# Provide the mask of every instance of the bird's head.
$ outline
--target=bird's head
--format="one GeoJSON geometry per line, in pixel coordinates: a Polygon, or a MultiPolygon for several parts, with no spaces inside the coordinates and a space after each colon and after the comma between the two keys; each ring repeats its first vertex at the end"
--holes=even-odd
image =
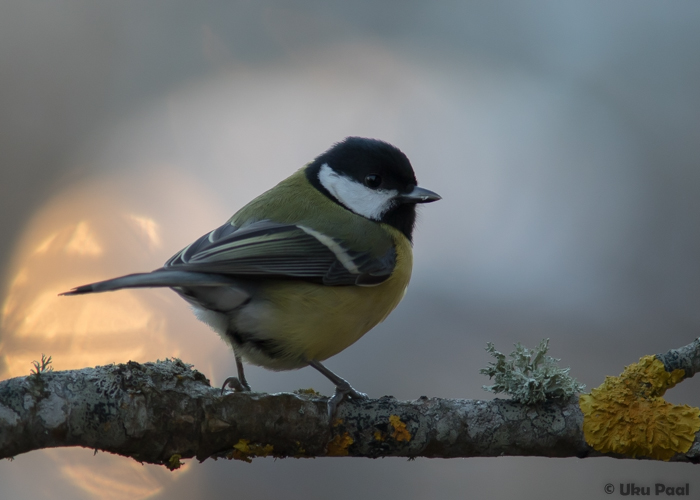
{"type": "Polygon", "coordinates": [[[306,169],[308,181],[332,200],[358,215],[374,221],[386,223],[398,229],[410,240],[412,235],[416,217],[416,204],[436,201],[442,198],[434,192],[418,187],[413,169],[406,155],[397,148],[380,140],[356,137],[348,137],[317,157],[306,169]]]}

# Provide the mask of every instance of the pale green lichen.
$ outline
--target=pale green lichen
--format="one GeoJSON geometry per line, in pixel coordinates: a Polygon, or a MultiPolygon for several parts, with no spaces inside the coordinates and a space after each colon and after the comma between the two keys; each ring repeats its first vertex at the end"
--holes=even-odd
{"type": "Polygon", "coordinates": [[[30,370],[30,375],[39,378],[41,374],[53,371],[52,363],[52,357],[50,356],[47,357],[44,353],[42,353],[40,362],[35,360],[31,362],[34,368],[30,370]]]}
{"type": "Polygon", "coordinates": [[[549,339],[543,339],[535,349],[528,349],[516,342],[514,351],[507,356],[496,350],[492,343],[487,343],[487,350],[497,361],[490,362],[488,368],[481,369],[479,373],[488,375],[495,383],[490,386],[483,386],[484,390],[495,393],[505,393],[509,395],[516,401],[526,404],[533,404],[556,398],[565,398],[582,391],[585,386],[569,375],[570,368],[561,368],[556,365],[560,360],[547,355],[549,339]]]}

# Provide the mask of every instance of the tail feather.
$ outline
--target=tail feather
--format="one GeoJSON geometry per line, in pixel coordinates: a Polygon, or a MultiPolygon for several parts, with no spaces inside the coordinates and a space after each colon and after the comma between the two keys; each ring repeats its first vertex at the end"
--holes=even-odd
{"type": "Polygon", "coordinates": [[[137,273],[111,279],[77,287],[58,295],[65,296],[111,291],[127,288],[162,287],[201,286],[222,286],[231,285],[237,283],[234,279],[221,275],[172,270],[160,270],[149,273],[137,273]]]}

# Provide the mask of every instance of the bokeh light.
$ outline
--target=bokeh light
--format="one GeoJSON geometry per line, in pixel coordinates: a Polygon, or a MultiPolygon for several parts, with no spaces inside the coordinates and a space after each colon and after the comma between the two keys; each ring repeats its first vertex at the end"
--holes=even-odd
{"type": "MultiPolygon", "coordinates": [[[[184,246],[183,239],[200,231],[198,225],[214,218],[216,204],[196,181],[167,166],[158,166],[124,177],[104,176],[73,186],[49,200],[33,218],[17,248],[11,277],[2,311],[2,339],[0,343],[0,377],[5,378],[27,375],[32,362],[45,353],[52,357],[54,370],[67,370],[132,360],[142,362],[179,356],[206,368],[218,361],[222,367],[229,364],[222,352],[220,340],[194,319],[181,299],[169,290],[134,290],[65,298],[57,295],[78,285],[138,270],[145,271],[159,267],[178,246],[184,246]],[[157,186],[164,175],[169,176],[169,191],[158,190],[157,186]],[[173,220],[173,213],[186,212],[186,216],[173,220]],[[150,192],[146,202],[141,196],[150,192]]],[[[187,467],[174,474],[163,473],[160,467],[140,465],[117,456],[103,455],[97,462],[90,453],[51,451],[48,455],[56,460],[56,466],[64,478],[94,498],[142,499],[160,491],[164,482],[179,478],[187,467]]]]}
{"type": "MultiPolygon", "coordinates": [[[[395,313],[356,344],[328,361],[328,366],[371,395],[488,398],[478,371],[488,360],[482,349],[489,340],[505,352],[515,341],[531,346],[548,336],[553,354],[590,388],[640,356],[686,344],[698,334],[700,290],[700,177],[699,4],[691,2],[516,2],[325,2],[198,2],[165,9],[148,4],[109,3],[78,8],[60,0],[37,7],[32,2],[4,2],[0,7],[0,96],[4,105],[0,128],[3,281],[1,287],[0,376],[25,375],[42,352],[52,355],[57,369],[179,355],[217,383],[236,370],[229,349],[169,290],[133,290],[93,296],[59,297],[55,294],[86,282],[156,268],[173,253],[227,219],[237,209],[346,135],[365,135],[390,141],[408,153],[421,184],[443,195],[443,200],[422,209],[416,234],[414,275],[406,297],[395,313]]],[[[14,499],[55,498],[96,499],[107,490],[117,498],[317,498],[493,498],[601,498],[606,481],[692,482],[692,466],[633,461],[515,458],[480,460],[273,461],[192,463],[180,477],[91,450],[57,450],[24,454],[0,466],[1,493],[14,499]]],[[[252,367],[247,374],[254,389],[270,392],[312,387],[329,394],[331,386],[311,370],[274,373],[252,367]]],[[[690,380],[667,394],[674,402],[698,405],[697,381],[690,380]]]]}

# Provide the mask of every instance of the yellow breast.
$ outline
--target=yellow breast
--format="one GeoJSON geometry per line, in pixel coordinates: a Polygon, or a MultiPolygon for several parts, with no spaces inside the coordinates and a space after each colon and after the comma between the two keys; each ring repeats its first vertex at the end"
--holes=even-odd
{"type": "Polygon", "coordinates": [[[385,230],[391,234],[396,248],[396,266],[391,276],[383,283],[373,286],[338,286],[334,287],[300,282],[279,282],[266,293],[270,304],[274,304],[274,313],[263,319],[259,327],[266,337],[275,339],[283,347],[284,357],[289,359],[324,360],[340,352],[355,342],[363,335],[386,318],[402,299],[410,280],[412,268],[412,251],[410,242],[402,233],[387,225],[383,225],[385,230]]]}

